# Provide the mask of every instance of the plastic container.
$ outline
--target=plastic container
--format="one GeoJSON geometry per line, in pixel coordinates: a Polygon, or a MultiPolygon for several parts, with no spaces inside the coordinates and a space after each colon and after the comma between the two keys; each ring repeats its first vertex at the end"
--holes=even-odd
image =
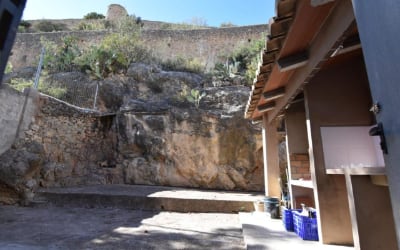
{"type": "Polygon", "coordinates": [[[280,202],[278,198],[274,197],[268,197],[264,199],[264,211],[270,214],[271,218],[274,218],[279,219],[279,212],[280,202]]]}
{"type": "Polygon", "coordinates": [[[293,232],[294,230],[293,213],[294,211],[301,212],[301,209],[292,210],[285,207],[283,207],[281,208],[282,220],[283,224],[286,230],[289,231],[293,232]]]}
{"type": "Polygon", "coordinates": [[[301,238],[304,240],[318,241],[318,229],[317,225],[316,212],[314,211],[310,212],[310,214],[313,218],[308,217],[310,216],[305,216],[301,215],[301,212],[295,211],[292,212],[293,218],[294,232],[301,238]]]}
{"type": "Polygon", "coordinates": [[[255,211],[259,212],[263,212],[264,210],[264,204],[263,200],[258,200],[254,202],[255,211]]]}

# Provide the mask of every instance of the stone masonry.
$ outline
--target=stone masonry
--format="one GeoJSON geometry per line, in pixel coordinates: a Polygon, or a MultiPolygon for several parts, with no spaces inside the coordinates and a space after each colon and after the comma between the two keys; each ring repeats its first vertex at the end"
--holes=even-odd
{"type": "MultiPolygon", "coordinates": [[[[195,30],[143,30],[142,35],[143,43],[152,51],[154,55],[161,59],[173,59],[178,57],[197,60],[204,65],[206,69],[212,69],[216,62],[221,62],[225,63],[227,56],[237,48],[244,46],[254,40],[262,39],[266,34],[267,25],[248,26],[227,28],[215,28],[195,30]]],[[[38,60],[41,49],[41,39],[45,39],[59,43],[63,37],[70,36],[77,37],[82,48],[98,43],[109,33],[106,31],[71,31],[67,32],[29,33],[21,33],[17,34],[11,56],[9,60],[15,69],[36,65],[38,60]]]]}

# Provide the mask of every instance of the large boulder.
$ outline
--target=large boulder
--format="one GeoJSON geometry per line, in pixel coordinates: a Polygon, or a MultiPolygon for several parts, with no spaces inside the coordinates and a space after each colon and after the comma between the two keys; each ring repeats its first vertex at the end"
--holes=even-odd
{"type": "Polygon", "coordinates": [[[34,142],[20,145],[14,145],[14,147],[10,149],[0,156],[0,186],[2,186],[4,190],[8,190],[6,193],[0,196],[0,203],[13,204],[19,201],[26,203],[33,199],[33,194],[38,185],[38,180],[40,175],[40,171],[45,162],[44,149],[41,144],[34,142]]]}

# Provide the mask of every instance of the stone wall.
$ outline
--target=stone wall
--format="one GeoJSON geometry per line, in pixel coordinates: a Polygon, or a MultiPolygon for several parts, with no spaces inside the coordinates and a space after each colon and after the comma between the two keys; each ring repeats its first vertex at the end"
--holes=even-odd
{"type": "MultiPolygon", "coordinates": [[[[111,183],[107,178],[108,174],[107,170],[101,163],[105,161],[113,162],[115,150],[115,142],[109,118],[99,117],[94,114],[69,105],[53,98],[43,95],[36,95],[33,102],[28,103],[33,107],[25,109],[25,114],[29,119],[25,126],[21,126],[19,135],[0,157],[0,202],[12,204],[18,201],[30,200],[35,189],[40,186],[68,186],[111,183]],[[35,113],[28,111],[29,109],[36,110],[35,113]]],[[[6,128],[12,128],[12,124],[6,124],[6,128]]]]}
{"type": "Polygon", "coordinates": [[[24,131],[28,127],[35,112],[36,111],[35,98],[38,94],[37,92],[28,90],[24,93],[19,92],[3,84],[4,85],[0,85],[0,128],[0,155],[10,148],[18,136],[19,131],[24,131]]]}
{"type": "Polygon", "coordinates": [[[111,128],[112,120],[108,117],[100,117],[93,113],[89,113],[47,96],[41,96],[40,103],[40,111],[31,125],[29,130],[25,131],[25,140],[39,142],[44,148],[47,164],[42,167],[40,182],[41,186],[67,186],[111,183],[107,179],[107,174],[103,169],[101,163],[105,161],[114,162],[115,152],[115,135],[111,128]]]}
{"type": "MultiPolygon", "coordinates": [[[[195,58],[205,65],[207,69],[212,68],[216,62],[225,62],[226,56],[236,49],[249,43],[249,42],[263,38],[267,32],[267,25],[257,25],[253,26],[249,26],[225,28],[215,28],[195,30],[143,30],[142,35],[144,42],[153,52],[158,57],[165,60],[178,57],[189,58],[195,58]]],[[[108,33],[105,31],[73,31],[69,32],[31,33],[19,33],[16,38],[10,59],[10,61],[15,69],[28,66],[37,65],[38,60],[41,49],[41,39],[42,37],[48,40],[58,42],[65,36],[73,36],[77,37],[81,46],[85,47],[91,44],[97,43],[108,33]]]]}
{"type": "MultiPolygon", "coordinates": [[[[141,184],[205,188],[210,189],[263,191],[263,170],[261,140],[253,127],[249,126],[248,121],[235,117],[222,119],[220,117],[195,110],[176,109],[163,112],[145,113],[126,112],[104,116],[81,109],[44,95],[37,95],[29,101],[34,112],[25,110],[28,122],[21,129],[18,137],[0,157],[0,202],[11,203],[22,200],[30,200],[38,187],[55,187],[101,184],[141,184]]],[[[10,123],[4,126],[10,128],[17,126],[10,123]]],[[[15,92],[19,98],[23,100],[25,96],[15,92]]]]}
{"type": "Polygon", "coordinates": [[[259,191],[263,189],[263,167],[261,149],[261,139],[244,119],[225,120],[202,113],[191,113],[191,117],[181,117],[182,110],[167,111],[162,113],[149,114],[122,113],[114,115],[103,116],[93,113],[88,113],[52,98],[42,95],[39,104],[40,108],[29,128],[21,134],[20,144],[38,143],[43,146],[45,159],[37,181],[38,185],[46,187],[55,186],[69,186],[99,184],[139,184],[194,187],[230,190],[248,190],[259,191]]]}

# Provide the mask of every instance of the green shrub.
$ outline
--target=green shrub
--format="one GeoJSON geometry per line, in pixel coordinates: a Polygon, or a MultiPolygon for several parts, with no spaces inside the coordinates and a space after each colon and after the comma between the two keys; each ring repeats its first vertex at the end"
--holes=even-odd
{"type": "Polygon", "coordinates": [[[127,68],[132,62],[147,61],[151,55],[148,51],[143,45],[140,40],[140,33],[115,33],[109,35],[104,38],[101,44],[105,49],[113,52],[117,58],[118,62],[123,65],[127,68]]]}
{"type": "Polygon", "coordinates": [[[211,74],[217,78],[219,80],[224,80],[229,78],[230,76],[229,72],[229,68],[228,66],[221,63],[216,63],[213,70],[211,74]]]}
{"type": "Polygon", "coordinates": [[[50,86],[45,84],[39,84],[39,86],[38,90],[43,93],[61,100],[65,97],[67,93],[67,89],[66,88],[50,86]]]}
{"type": "Polygon", "coordinates": [[[140,17],[136,17],[135,15],[129,15],[131,16],[127,16],[119,18],[119,19],[112,23],[112,27],[113,31],[114,31],[121,34],[130,34],[134,36],[139,36],[141,31],[141,27],[143,26],[143,23],[140,17]]]}
{"type": "MultiPolygon", "coordinates": [[[[122,72],[126,70],[132,62],[140,61],[145,62],[150,60],[151,56],[148,50],[144,47],[140,41],[140,26],[141,20],[132,16],[120,19],[114,28],[114,33],[107,36],[97,45],[94,45],[82,52],[79,48],[77,39],[70,36],[64,37],[60,46],[54,42],[42,39],[42,43],[46,50],[44,61],[44,67],[49,73],[70,71],[80,69],[84,72],[86,72],[99,79],[103,78],[110,74],[122,72]]],[[[92,29],[91,23],[82,23],[81,29],[92,29]]],[[[107,24],[107,22],[97,22],[97,24],[107,24]]],[[[97,21],[93,20],[94,25],[97,21]]]]}
{"type": "MultiPolygon", "coordinates": [[[[38,86],[38,90],[43,93],[56,98],[61,99],[66,95],[67,91],[67,89],[59,87],[52,86],[48,84],[41,80],[40,79],[38,86]]],[[[9,85],[15,89],[22,92],[24,90],[23,89],[32,87],[34,82],[32,80],[28,80],[21,78],[13,78],[10,83],[9,85]]]]}
{"type": "MultiPolygon", "coordinates": [[[[90,74],[96,78],[100,79],[104,78],[110,74],[119,73],[125,71],[132,62],[148,62],[152,60],[151,54],[140,41],[140,32],[141,19],[134,16],[129,16],[122,18],[113,25],[114,32],[103,39],[98,45],[94,45],[87,49],[81,51],[78,46],[78,40],[74,37],[68,36],[62,39],[61,45],[57,45],[55,42],[42,39],[42,44],[46,50],[44,61],[44,67],[49,73],[71,71],[79,69],[90,74]]],[[[80,29],[89,29],[96,28],[90,24],[99,24],[110,25],[110,22],[97,22],[94,20],[90,22],[81,23],[80,29]]]]}
{"type": "Polygon", "coordinates": [[[43,20],[45,21],[40,21],[35,27],[38,31],[43,32],[48,32],[59,31],[66,30],[67,29],[65,24],[57,23],[52,23],[54,22],[43,20]]]}
{"type": "Polygon", "coordinates": [[[87,14],[84,17],[84,19],[91,19],[89,20],[96,19],[103,19],[106,17],[102,14],[100,14],[95,12],[91,12],[87,14]]]}
{"type": "Polygon", "coordinates": [[[84,52],[76,61],[80,66],[83,71],[88,72],[97,78],[103,78],[112,73],[118,73],[126,70],[132,62],[142,61],[140,62],[148,61],[151,56],[148,50],[144,47],[140,41],[140,33],[141,35],[140,27],[141,19],[139,19],[134,16],[129,16],[122,18],[112,25],[114,32],[103,39],[99,45],[93,46],[84,52]]]}
{"type": "Polygon", "coordinates": [[[15,89],[22,92],[24,88],[28,88],[33,86],[33,82],[32,80],[28,80],[21,78],[14,78],[10,81],[9,85],[15,89]]]}
{"type": "Polygon", "coordinates": [[[101,79],[109,75],[126,71],[131,63],[140,61],[143,62],[150,60],[151,56],[149,52],[141,43],[137,34],[128,34],[114,33],[105,37],[99,45],[95,45],[84,51],[82,55],[75,61],[83,71],[89,73],[96,78],[101,79]]]}
{"type": "Polygon", "coordinates": [[[44,67],[49,73],[60,72],[72,71],[78,68],[75,62],[76,58],[80,55],[80,51],[78,45],[78,41],[76,37],[71,36],[67,36],[62,39],[61,47],[54,42],[43,39],[41,42],[45,49],[45,54],[43,62],[44,67]]]}
{"type": "Polygon", "coordinates": [[[107,29],[106,24],[107,22],[104,20],[86,20],[79,23],[77,29],[80,30],[102,30],[107,29]]]}
{"type": "Polygon", "coordinates": [[[102,46],[91,46],[88,50],[84,51],[84,52],[76,61],[79,66],[80,66],[81,70],[92,75],[94,77],[98,79],[103,79],[111,73],[116,73],[120,69],[125,67],[118,62],[117,54],[110,50],[106,49],[102,46]]]}
{"type": "Polygon", "coordinates": [[[255,76],[258,65],[261,50],[265,47],[265,39],[260,39],[258,40],[250,41],[250,43],[235,50],[231,55],[227,56],[227,60],[226,64],[216,64],[212,73],[215,76],[219,79],[223,79],[227,77],[241,76],[245,77],[247,83],[251,84],[255,76]]]}
{"type": "Polygon", "coordinates": [[[18,26],[18,32],[20,33],[24,33],[29,32],[31,27],[32,27],[32,24],[30,22],[23,20],[22,19],[18,26]]]}
{"type": "Polygon", "coordinates": [[[181,71],[195,73],[204,73],[205,69],[205,65],[202,64],[199,60],[194,58],[186,59],[182,57],[178,57],[174,59],[169,59],[161,62],[161,66],[164,70],[171,71],[181,71]]]}

